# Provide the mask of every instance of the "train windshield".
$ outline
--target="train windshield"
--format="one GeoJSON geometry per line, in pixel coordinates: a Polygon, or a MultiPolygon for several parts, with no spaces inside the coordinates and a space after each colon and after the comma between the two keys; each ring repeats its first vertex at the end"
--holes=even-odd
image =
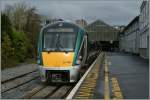
{"type": "Polygon", "coordinates": [[[44,50],[49,51],[73,51],[75,46],[76,34],[72,32],[46,32],[44,35],[44,50]]]}

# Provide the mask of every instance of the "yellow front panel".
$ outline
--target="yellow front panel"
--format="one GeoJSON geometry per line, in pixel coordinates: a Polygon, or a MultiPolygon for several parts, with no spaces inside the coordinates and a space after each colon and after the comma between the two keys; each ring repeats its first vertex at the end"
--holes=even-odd
{"type": "Polygon", "coordinates": [[[74,52],[67,52],[69,53],[61,52],[48,52],[50,53],[46,52],[42,52],[42,54],[43,66],[50,67],[68,67],[72,66],[74,54],[74,52]]]}

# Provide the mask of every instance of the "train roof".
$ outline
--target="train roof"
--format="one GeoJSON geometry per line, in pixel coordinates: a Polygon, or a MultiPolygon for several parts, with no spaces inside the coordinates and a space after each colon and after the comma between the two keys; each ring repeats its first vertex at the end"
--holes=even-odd
{"type": "Polygon", "coordinates": [[[50,24],[52,23],[45,25],[42,29],[42,30],[48,27],[54,26],[60,23],[67,24],[69,24],[73,26],[74,27],[76,27],[83,30],[84,31],[86,31],[84,28],[74,23],[65,21],[57,21],[57,22],[50,24]]]}

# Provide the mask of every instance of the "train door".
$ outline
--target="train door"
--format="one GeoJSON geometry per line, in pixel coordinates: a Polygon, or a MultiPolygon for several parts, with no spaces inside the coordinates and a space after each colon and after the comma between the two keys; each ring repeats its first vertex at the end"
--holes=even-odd
{"type": "Polygon", "coordinates": [[[85,35],[83,41],[79,52],[79,56],[78,56],[81,63],[80,65],[81,65],[82,67],[86,65],[85,64],[87,57],[87,35],[85,35]]]}

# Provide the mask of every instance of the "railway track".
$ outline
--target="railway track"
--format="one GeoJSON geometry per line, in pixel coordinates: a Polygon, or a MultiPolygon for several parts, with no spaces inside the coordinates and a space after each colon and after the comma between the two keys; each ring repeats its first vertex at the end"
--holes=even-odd
{"type": "Polygon", "coordinates": [[[12,68],[6,70],[2,70],[2,74],[1,79],[2,77],[1,84],[1,97],[4,98],[16,98],[23,93],[24,93],[29,90],[30,90],[35,86],[33,85],[39,84],[39,73],[36,66],[38,65],[34,64],[25,64],[27,65],[23,65],[12,68]]]}
{"type": "Polygon", "coordinates": [[[27,75],[38,71],[39,70],[33,70],[35,71],[28,72],[24,74],[19,75],[12,78],[9,78],[1,81],[1,84],[5,84],[6,83],[14,80],[18,78],[23,77],[27,75]]]}
{"type": "MultiPolygon", "coordinates": [[[[2,99],[63,99],[67,97],[70,92],[74,88],[76,84],[49,84],[41,83],[39,76],[39,73],[37,69],[34,69],[34,70],[26,72],[27,73],[23,72],[22,74],[17,74],[13,77],[9,75],[9,78],[3,79],[1,83],[1,93],[2,99]]],[[[16,71],[18,72],[18,70],[16,71]]]]}
{"type": "Polygon", "coordinates": [[[22,97],[22,95],[36,87],[40,84],[39,78],[35,79],[34,79],[30,81],[15,87],[1,93],[2,99],[17,99],[22,97]]]}
{"type": "Polygon", "coordinates": [[[35,71],[21,75],[13,78],[6,81],[3,81],[1,84],[1,93],[2,93],[6,92],[10,90],[18,87],[29,82],[38,78],[39,76],[37,69],[36,71],[35,71]]]}
{"type": "Polygon", "coordinates": [[[37,71],[37,65],[35,64],[24,64],[26,65],[21,65],[13,68],[9,68],[6,70],[2,70],[1,73],[1,82],[2,84],[15,79],[21,77],[25,76],[26,75],[35,71],[37,71]]]}
{"type": "Polygon", "coordinates": [[[40,99],[38,98],[43,99],[64,99],[68,94],[74,86],[74,84],[67,85],[63,84],[65,85],[54,85],[46,86],[40,85],[34,88],[30,91],[28,92],[19,99],[40,99]]]}
{"type": "Polygon", "coordinates": [[[4,82],[2,82],[1,86],[1,90],[2,98],[5,99],[38,99],[38,98],[42,99],[46,98],[53,99],[62,99],[66,97],[69,92],[74,86],[75,84],[44,84],[40,82],[39,75],[38,71],[34,71],[32,72],[15,77],[4,82]]]}
{"type": "Polygon", "coordinates": [[[14,75],[14,77],[11,76],[11,77],[4,79],[1,82],[1,91],[2,99],[40,99],[38,98],[42,99],[46,98],[53,99],[62,99],[66,97],[67,95],[75,85],[76,84],[45,84],[40,82],[39,74],[38,70],[32,70],[34,71],[29,71],[25,73],[25,72],[22,74],[14,75]]]}

